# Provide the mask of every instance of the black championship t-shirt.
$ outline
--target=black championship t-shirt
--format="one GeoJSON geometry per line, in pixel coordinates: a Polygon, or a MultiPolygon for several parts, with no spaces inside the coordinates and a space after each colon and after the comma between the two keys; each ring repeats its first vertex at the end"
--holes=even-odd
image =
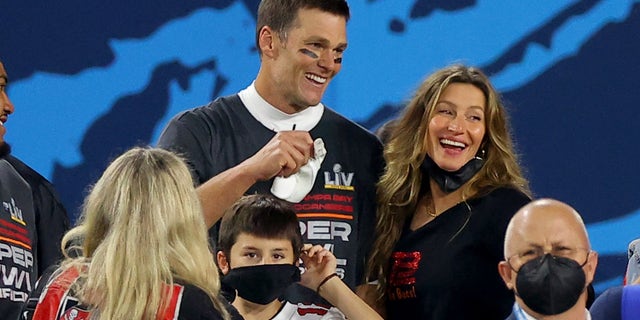
{"type": "Polygon", "coordinates": [[[11,164],[4,159],[0,159],[0,319],[17,319],[23,304],[27,301],[28,295],[37,280],[37,243],[35,217],[31,189],[28,184],[18,173],[11,164]]]}
{"type": "MultiPolygon", "coordinates": [[[[354,287],[362,281],[366,259],[372,242],[375,222],[375,185],[383,169],[382,145],[374,135],[326,107],[321,119],[310,132],[312,139],[322,138],[327,152],[316,179],[313,189],[300,203],[293,204],[300,220],[303,239],[306,243],[319,244],[331,250],[338,260],[338,273],[349,286],[354,287]]],[[[202,184],[212,177],[238,164],[252,156],[272,139],[275,133],[264,126],[250,114],[237,95],[217,99],[208,105],[183,112],[172,119],[160,137],[159,146],[175,151],[185,156],[190,165],[197,183],[202,184]]],[[[247,193],[269,193],[273,180],[256,183],[247,193]]],[[[209,231],[214,241],[216,227],[209,231]]]]}

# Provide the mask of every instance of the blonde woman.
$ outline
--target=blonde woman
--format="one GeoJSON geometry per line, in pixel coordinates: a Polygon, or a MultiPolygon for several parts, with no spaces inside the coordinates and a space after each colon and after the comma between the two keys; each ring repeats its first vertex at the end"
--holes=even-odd
{"type": "Polygon", "coordinates": [[[92,189],[85,201],[79,224],[65,235],[61,246],[66,249],[66,258],[49,279],[43,279],[39,286],[46,285],[33,314],[29,313],[27,318],[40,319],[65,319],[70,316],[81,319],[230,319],[229,306],[219,295],[220,281],[209,245],[201,208],[193,186],[189,170],[180,158],[165,150],[150,148],[133,148],[113,161],[92,189]],[[75,249],[76,255],[71,254],[69,248],[75,249]]]}
{"type": "Polygon", "coordinates": [[[393,124],[384,152],[387,167],[378,185],[378,213],[375,242],[368,269],[369,280],[378,280],[377,285],[361,293],[384,314],[386,309],[386,319],[504,319],[510,313],[514,300],[512,293],[505,287],[495,267],[502,260],[504,234],[509,220],[518,209],[531,200],[528,185],[519,166],[509,133],[506,113],[498,94],[486,76],[478,69],[460,65],[453,65],[437,71],[428,77],[420,86],[401,117],[393,124]]]}

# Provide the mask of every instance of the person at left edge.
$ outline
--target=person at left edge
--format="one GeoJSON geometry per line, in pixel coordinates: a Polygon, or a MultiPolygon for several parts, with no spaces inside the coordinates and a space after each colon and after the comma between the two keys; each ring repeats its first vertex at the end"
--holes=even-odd
{"type": "MultiPolygon", "coordinates": [[[[382,146],[379,140],[371,133],[322,104],[321,99],[328,85],[342,68],[343,55],[347,45],[346,24],[350,16],[348,4],[343,0],[261,0],[257,16],[256,40],[261,62],[260,69],[254,82],[237,94],[219,98],[207,105],[180,113],[171,120],[161,135],[158,145],[184,155],[192,170],[202,204],[206,222],[211,227],[222,217],[224,211],[244,194],[271,193],[274,178],[294,176],[312,162],[317,151],[312,138],[323,140],[326,152],[310,191],[300,202],[292,204],[300,220],[304,242],[330,248],[338,260],[337,272],[351,289],[362,283],[365,260],[371,244],[375,220],[375,185],[383,169],[382,146]]],[[[216,228],[212,228],[209,233],[214,244],[217,238],[216,228]]]]}
{"type": "Polygon", "coordinates": [[[60,240],[69,227],[68,216],[51,183],[27,165],[10,154],[11,148],[4,138],[7,129],[4,125],[14,111],[14,106],[7,95],[8,75],[1,60],[0,63],[0,230],[0,268],[2,272],[2,281],[0,281],[0,319],[18,319],[23,304],[27,301],[29,292],[34,288],[36,281],[46,268],[61,259],[60,240]]]}

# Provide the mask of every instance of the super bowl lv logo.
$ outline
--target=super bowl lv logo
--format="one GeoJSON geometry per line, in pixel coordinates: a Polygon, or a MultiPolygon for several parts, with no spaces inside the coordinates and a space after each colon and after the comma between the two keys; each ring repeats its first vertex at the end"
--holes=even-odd
{"type": "Polygon", "coordinates": [[[334,189],[354,191],[354,187],[352,185],[354,174],[353,172],[345,173],[347,172],[342,172],[342,167],[339,163],[335,163],[332,172],[324,171],[325,189],[334,189]]]}
{"type": "Polygon", "coordinates": [[[11,198],[9,203],[4,201],[3,200],[2,205],[5,211],[9,213],[11,217],[11,219],[23,225],[25,225],[23,218],[22,209],[18,208],[16,204],[15,199],[11,198]]]}

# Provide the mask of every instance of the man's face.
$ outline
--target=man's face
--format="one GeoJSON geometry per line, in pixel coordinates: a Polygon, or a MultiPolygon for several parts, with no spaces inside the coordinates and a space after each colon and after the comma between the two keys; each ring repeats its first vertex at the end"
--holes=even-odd
{"type": "Polygon", "coordinates": [[[589,244],[580,225],[572,220],[570,215],[556,214],[547,214],[552,212],[547,211],[529,219],[525,218],[513,231],[509,247],[510,256],[517,255],[518,261],[514,261],[513,269],[519,270],[520,262],[524,262],[533,256],[543,253],[550,253],[557,256],[565,256],[571,258],[580,264],[586,260],[589,249],[589,244]]]}
{"type": "Polygon", "coordinates": [[[14,107],[7,94],[6,89],[8,82],[8,76],[5,69],[1,61],[0,64],[0,145],[4,145],[4,136],[6,132],[6,128],[4,126],[8,119],[8,116],[14,112],[14,107]]]}
{"type": "Polygon", "coordinates": [[[257,237],[253,235],[245,233],[240,233],[235,242],[231,248],[229,257],[220,256],[221,252],[218,253],[218,259],[219,265],[223,273],[226,274],[233,268],[258,265],[267,264],[294,264],[295,253],[294,253],[291,241],[287,239],[274,239],[257,237]]]}
{"type": "Polygon", "coordinates": [[[346,25],[346,20],[342,17],[316,9],[301,9],[298,13],[297,19],[286,33],[286,42],[282,42],[279,34],[273,31],[271,39],[273,46],[272,50],[263,50],[262,61],[270,77],[271,82],[268,86],[267,92],[260,92],[270,103],[287,113],[297,112],[320,103],[324,93],[331,79],[340,71],[343,53],[347,46],[346,25]]]}
{"type": "MultiPolygon", "coordinates": [[[[508,288],[517,292],[516,283],[517,273],[524,264],[547,253],[557,257],[569,258],[581,265],[586,277],[586,284],[592,283],[597,263],[597,253],[590,250],[589,242],[583,224],[572,214],[565,207],[549,206],[519,217],[514,221],[513,228],[507,234],[505,245],[506,260],[499,264],[499,271],[508,288]]],[[[519,304],[527,309],[525,305],[516,294],[519,304]]],[[[526,311],[531,313],[531,309],[526,311]]]]}

